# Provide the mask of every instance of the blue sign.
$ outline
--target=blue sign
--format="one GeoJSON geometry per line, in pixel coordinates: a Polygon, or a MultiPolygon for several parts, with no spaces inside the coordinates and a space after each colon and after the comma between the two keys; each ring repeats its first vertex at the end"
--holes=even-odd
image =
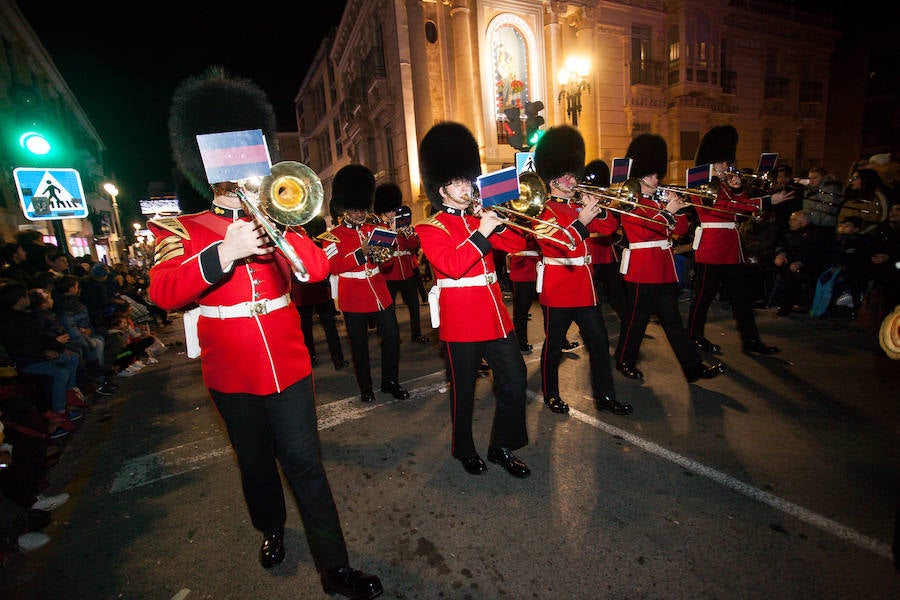
{"type": "Polygon", "coordinates": [[[74,168],[38,168],[18,167],[13,172],[16,186],[24,215],[28,219],[34,221],[44,220],[85,218],[88,214],[88,208],[79,174],[74,168]]]}
{"type": "Polygon", "coordinates": [[[534,152],[518,152],[515,154],[516,164],[516,171],[518,175],[524,172],[534,172],[536,171],[534,163],[534,152]]]}

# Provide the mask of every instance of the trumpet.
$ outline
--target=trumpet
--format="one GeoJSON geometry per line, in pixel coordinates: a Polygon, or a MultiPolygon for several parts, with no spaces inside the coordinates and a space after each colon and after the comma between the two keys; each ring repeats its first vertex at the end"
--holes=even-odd
{"type": "Polygon", "coordinates": [[[306,224],[318,214],[321,208],[324,196],[321,180],[307,165],[293,161],[282,161],[272,166],[270,174],[262,178],[258,187],[254,190],[248,181],[244,181],[235,189],[235,193],[255,221],[261,225],[272,242],[288,259],[298,280],[304,282],[309,281],[309,275],[302,260],[287,240],[284,233],[276,227],[275,222],[287,227],[306,224]]]}
{"type": "MultiPolygon", "coordinates": [[[[524,172],[519,175],[519,198],[508,203],[510,207],[499,204],[487,208],[507,217],[498,219],[507,226],[531,233],[538,237],[552,241],[566,246],[573,251],[577,245],[572,235],[557,223],[540,219],[535,216],[542,212],[548,197],[546,186],[537,174],[530,172],[524,172]],[[544,229],[558,230],[564,234],[568,241],[563,241],[544,231],[533,228],[535,224],[542,225],[544,229]],[[526,220],[533,224],[530,226],[522,225],[512,219],[516,218],[526,220]]],[[[480,205],[477,199],[471,201],[480,205]]]]}

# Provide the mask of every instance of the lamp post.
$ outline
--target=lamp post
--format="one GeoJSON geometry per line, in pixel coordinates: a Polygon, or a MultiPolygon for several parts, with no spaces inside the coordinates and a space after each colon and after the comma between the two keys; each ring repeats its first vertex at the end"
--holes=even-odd
{"type": "Polygon", "coordinates": [[[566,66],[558,74],[558,79],[561,89],[558,100],[561,104],[564,97],[566,101],[566,110],[573,126],[578,127],[578,118],[582,110],[581,95],[583,91],[590,91],[590,85],[587,79],[589,68],[589,62],[585,59],[571,56],[566,62],[566,66]]]}
{"type": "Polygon", "coordinates": [[[117,259],[120,259],[121,255],[119,244],[119,240],[121,239],[121,228],[118,209],[117,198],[119,191],[115,184],[108,182],[103,185],[104,190],[110,195],[112,201],[113,213],[113,222],[114,236],[113,241],[115,245],[116,252],[115,253],[117,259]]]}

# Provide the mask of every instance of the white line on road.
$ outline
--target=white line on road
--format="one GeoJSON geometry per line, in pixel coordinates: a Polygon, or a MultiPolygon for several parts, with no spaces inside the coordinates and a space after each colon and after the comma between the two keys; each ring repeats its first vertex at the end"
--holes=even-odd
{"type": "MultiPolygon", "coordinates": [[[[844,525],[750,485],[735,478],[575,409],[570,409],[569,416],[602,431],[625,440],[635,446],[757,501],[767,505],[882,557],[892,559],[892,548],[887,544],[862,534],[844,525]]],[[[212,437],[127,461],[114,480],[110,492],[115,493],[149,484],[195,470],[232,453],[230,446],[214,447],[198,453],[202,446],[211,446],[221,442],[221,438],[212,437]]],[[[358,395],[350,397],[318,407],[319,429],[324,430],[364,417],[374,410],[400,402],[395,400],[366,405],[358,405],[358,395]]],[[[411,389],[409,401],[424,399],[448,391],[444,370],[403,383],[408,386],[411,382],[437,379],[437,381],[411,389]]],[[[542,397],[528,389],[528,397],[543,404],[542,397]]]]}

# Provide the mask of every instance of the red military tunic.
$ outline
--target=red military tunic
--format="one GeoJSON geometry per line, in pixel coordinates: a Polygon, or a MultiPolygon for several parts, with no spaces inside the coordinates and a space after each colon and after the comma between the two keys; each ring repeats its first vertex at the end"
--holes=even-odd
{"type": "Polygon", "coordinates": [[[725,210],[749,215],[760,209],[759,203],[763,201],[761,198],[749,199],[745,192],[736,193],[722,182],[717,198],[711,208],[702,205],[699,198],[692,197],[691,202],[696,204],[696,212],[700,222],[696,230],[693,245],[695,251],[694,258],[696,262],[710,264],[736,264],[744,262],[739,232],[737,228],[737,216],[721,211],[725,210]]]}
{"type": "Polygon", "coordinates": [[[674,283],[678,280],[671,243],[671,235],[682,235],[688,231],[689,225],[687,217],[683,215],[674,217],[674,226],[669,224],[671,216],[664,212],[665,204],[654,197],[640,196],[639,205],[627,214],[622,214],[621,221],[629,246],[623,254],[620,270],[626,281],[637,283],[674,283]],[[651,222],[637,217],[649,218],[656,222],[651,222]]]}
{"type": "MultiPolygon", "coordinates": [[[[292,266],[281,252],[249,257],[235,262],[226,273],[221,270],[217,248],[233,218],[206,211],[199,214],[153,220],[148,223],[156,239],[156,262],[150,272],[149,294],[154,303],[166,310],[182,309],[194,304],[209,307],[224,307],[277,299],[291,292],[292,266]]],[[[199,317],[197,332],[201,349],[201,365],[205,386],[219,392],[264,395],[279,392],[311,374],[310,358],[303,339],[298,311],[288,301],[287,306],[265,313],[229,318],[199,317]]],[[[323,280],[328,275],[328,263],[322,250],[302,232],[290,230],[284,236],[304,263],[311,281],[323,280]]]]}
{"type": "Polygon", "coordinates": [[[509,279],[513,282],[532,282],[536,281],[537,275],[537,265],[541,259],[540,249],[534,235],[528,235],[526,238],[526,248],[521,251],[507,254],[509,279]]]}
{"type": "Polygon", "coordinates": [[[370,223],[355,226],[346,221],[318,237],[328,259],[331,274],[337,276],[337,300],[341,311],[360,313],[376,312],[391,306],[393,302],[384,277],[379,268],[362,250],[362,243],[369,238],[375,226],[370,223]]]}
{"type": "Polygon", "coordinates": [[[436,284],[440,290],[440,339],[449,342],[471,342],[506,338],[513,329],[512,320],[504,303],[500,286],[497,279],[493,255],[493,248],[512,253],[525,249],[525,238],[508,227],[500,228],[488,239],[478,232],[479,219],[456,209],[447,208],[428,220],[419,224],[415,228],[434,274],[436,284]],[[443,280],[456,280],[481,277],[482,282],[462,287],[441,287],[443,280]]]}
{"type": "MultiPolygon", "coordinates": [[[[616,252],[616,248],[613,242],[613,235],[596,232],[591,231],[587,241],[592,265],[603,264],[611,264],[619,261],[618,256],[616,252]]],[[[618,220],[617,222],[617,230],[618,228],[618,220]]]]}
{"type": "MultiPolygon", "coordinates": [[[[602,235],[609,235],[618,228],[618,222],[608,211],[606,217],[593,219],[586,227],[577,219],[582,206],[576,202],[554,198],[546,204],[539,218],[562,226],[572,237],[576,243],[575,248],[570,250],[568,246],[543,238],[537,240],[543,256],[543,272],[540,296],[540,305],[552,307],[576,307],[595,306],[599,301],[598,293],[594,283],[590,252],[586,241],[592,232],[602,235]]],[[[568,239],[562,232],[536,222],[535,229],[565,243],[568,239]]]]}

